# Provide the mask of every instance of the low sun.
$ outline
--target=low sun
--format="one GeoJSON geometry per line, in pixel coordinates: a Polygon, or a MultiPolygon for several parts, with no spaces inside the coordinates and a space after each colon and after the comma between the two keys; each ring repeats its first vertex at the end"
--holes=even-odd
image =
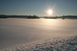
{"type": "Polygon", "coordinates": [[[52,15],[53,11],[50,9],[47,11],[48,15],[52,15]]]}

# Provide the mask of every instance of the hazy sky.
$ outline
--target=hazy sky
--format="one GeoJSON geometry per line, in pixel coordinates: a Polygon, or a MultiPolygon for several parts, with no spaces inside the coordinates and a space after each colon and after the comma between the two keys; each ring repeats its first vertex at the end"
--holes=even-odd
{"type": "Polygon", "coordinates": [[[36,15],[41,16],[45,16],[48,14],[44,11],[47,11],[50,7],[53,11],[53,16],[54,16],[58,15],[56,16],[63,15],[77,15],[77,0],[0,0],[0,14],[13,15],[36,15]]]}

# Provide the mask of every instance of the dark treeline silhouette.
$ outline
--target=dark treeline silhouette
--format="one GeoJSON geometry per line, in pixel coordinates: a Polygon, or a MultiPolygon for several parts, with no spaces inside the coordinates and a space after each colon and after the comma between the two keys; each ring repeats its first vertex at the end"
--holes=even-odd
{"type": "Polygon", "coordinates": [[[75,16],[71,15],[67,15],[59,16],[55,16],[47,17],[49,16],[41,17],[34,15],[0,15],[0,18],[20,18],[33,19],[37,19],[41,18],[50,19],[77,19],[77,16],[73,15],[75,16]]]}
{"type": "Polygon", "coordinates": [[[63,14],[62,18],[65,19],[77,19],[77,16],[73,15],[75,16],[71,15],[68,15],[64,16],[63,14]]]}
{"type": "Polygon", "coordinates": [[[5,15],[0,15],[0,18],[7,18],[9,16],[5,15]]]}
{"type": "Polygon", "coordinates": [[[41,18],[35,15],[31,16],[32,15],[0,15],[0,18],[21,18],[32,19],[38,19],[41,18]]]}
{"type": "Polygon", "coordinates": [[[77,16],[73,15],[64,15],[66,16],[62,15],[64,16],[57,16],[47,17],[47,16],[43,18],[48,19],[77,19],[77,16]]]}

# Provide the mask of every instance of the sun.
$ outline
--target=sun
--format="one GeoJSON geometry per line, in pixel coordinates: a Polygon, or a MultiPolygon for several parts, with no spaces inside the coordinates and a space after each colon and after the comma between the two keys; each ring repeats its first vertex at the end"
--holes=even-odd
{"type": "Polygon", "coordinates": [[[52,15],[53,11],[50,9],[47,11],[48,15],[52,15]]]}

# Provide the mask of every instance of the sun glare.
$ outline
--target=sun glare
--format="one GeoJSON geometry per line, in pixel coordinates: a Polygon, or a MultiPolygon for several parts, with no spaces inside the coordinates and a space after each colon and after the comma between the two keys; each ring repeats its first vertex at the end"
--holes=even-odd
{"type": "Polygon", "coordinates": [[[52,15],[53,11],[50,9],[47,11],[48,15],[52,15]]]}

